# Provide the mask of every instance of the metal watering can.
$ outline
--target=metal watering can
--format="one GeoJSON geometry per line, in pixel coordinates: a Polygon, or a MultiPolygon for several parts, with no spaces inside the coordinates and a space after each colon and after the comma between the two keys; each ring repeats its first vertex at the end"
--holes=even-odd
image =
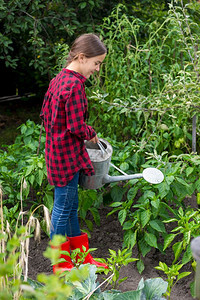
{"type": "Polygon", "coordinates": [[[195,279],[195,298],[200,299],[200,236],[196,237],[191,241],[190,247],[192,252],[193,257],[196,261],[195,279]]]}
{"type": "Polygon", "coordinates": [[[85,141],[86,148],[95,171],[95,175],[91,176],[86,176],[80,173],[80,178],[79,183],[83,188],[88,189],[96,189],[101,188],[104,184],[108,183],[121,181],[139,178],[144,178],[148,182],[153,184],[157,184],[162,182],[164,178],[163,173],[159,170],[155,168],[147,168],[141,173],[128,175],[111,163],[111,158],[113,150],[111,145],[107,141],[103,139],[99,139],[99,143],[96,144],[89,141],[85,141]],[[108,176],[110,166],[112,166],[124,175],[121,176],[108,176]]]}

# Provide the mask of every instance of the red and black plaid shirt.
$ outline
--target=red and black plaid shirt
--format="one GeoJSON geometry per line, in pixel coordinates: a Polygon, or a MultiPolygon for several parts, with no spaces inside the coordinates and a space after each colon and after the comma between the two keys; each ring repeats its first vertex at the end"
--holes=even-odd
{"type": "Polygon", "coordinates": [[[84,76],[71,70],[63,69],[56,77],[51,80],[49,87],[45,95],[43,104],[40,116],[43,120],[46,133],[45,155],[46,161],[48,180],[51,185],[60,186],[65,186],[81,168],[86,175],[94,175],[94,171],[83,140],[91,140],[96,134],[92,127],[85,124],[87,114],[88,104],[85,92],[84,83],[86,79],[84,76]]]}

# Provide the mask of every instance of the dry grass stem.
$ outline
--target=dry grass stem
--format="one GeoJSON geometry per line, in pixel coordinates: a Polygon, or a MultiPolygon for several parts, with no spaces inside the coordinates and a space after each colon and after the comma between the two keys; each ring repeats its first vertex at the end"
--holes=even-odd
{"type": "Polygon", "coordinates": [[[46,229],[49,234],[50,232],[51,221],[50,218],[50,213],[48,209],[44,204],[43,206],[44,214],[44,218],[46,225],[46,229]]]}
{"type": "MultiPolygon", "coordinates": [[[[19,264],[22,269],[22,272],[24,276],[24,281],[27,281],[28,277],[28,262],[29,250],[29,246],[30,238],[28,237],[26,239],[21,241],[20,246],[20,252],[21,252],[19,264]]],[[[26,231],[25,236],[28,236],[28,231],[27,233],[26,231]]]]}
{"type": "Polygon", "coordinates": [[[8,234],[9,238],[10,240],[11,238],[11,234],[10,225],[8,221],[6,219],[6,233],[8,234]]]}
{"type": "Polygon", "coordinates": [[[27,187],[27,183],[25,178],[24,178],[22,187],[24,188],[22,189],[26,189],[27,187]]]}
{"type": "Polygon", "coordinates": [[[35,236],[34,234],[35,241],[36,241],[40,242],[41,238],[41,230],[40,223],[38,219],[35,219],[35,225],[36,223],[35,228],[35,236]]]}
{"type": "Polygon", "coordinates": [[[27,221],[27,226],[26,226],[30,235],[31,232],[31,228],[33,227],[35,230],[35,218],[32,214],[29,218],[28,223],[27,221]]]}
{"type": "Polygon", "coordinates": [[[22,176],[21,182],[20,195],[21,209],[22,220],[21,221],[23,227],[23,190],[27,188],[27,183],[25,178],[23,177],[22,176]]]}

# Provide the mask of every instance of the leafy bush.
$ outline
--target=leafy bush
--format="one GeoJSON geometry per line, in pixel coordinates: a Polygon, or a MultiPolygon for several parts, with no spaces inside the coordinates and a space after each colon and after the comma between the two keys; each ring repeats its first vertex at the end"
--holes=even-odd
{"type": "MultiPolygon", "coordinates": [[[[142,179],[137,179],[131,180],[124,185],[113,184],[110,192],[110,196],[113,202],[110,206],[114,209],[108,214],[118,213],[118,219],[123,228],[124,234],[124,247],[128,247],[133,248],[136,244],[138,251],[138,256],[139,260],[137,263],[138,270],[142,272],[144,268],[142,257],[144,257],[151,251],[152,247],[157,249],[162,253],[172,242],[177,235],[180,234],[179,242],[173,246],[176,262],[182,251],[186,251],[183,258],[183,264],[187,263],[193,259],[189,248],[191,238],[198,235],[199,213],[195,208],[189,207],[185,208],[184,199],[193,195],[197,195],[200,191],[198,172],[199,160],[199,156],[185,154],[169,157],[166,152],[161,155],[155,153],[147,153],[146,162],[140,166],[144,168],[153,166],[160,168],[165,176],[164,182],[153,186],[142,179]],[[166,229],[165,223],[178,222],[177,230],[173,227],[172,234],[166,229]]],[[[123,148],[123,161],[119,154],[118,165],[128,174],[139,172],[140,168],[136,171],[135,165],[133,166],[135,155],[131,155],[131,146],[123,148]]],[[[118,153],[114,153],[115,163],[117,163],[118,153]]],[[[145,153],[140,153],[141,156],[145,153]]]]}
{"type": "Polygon", "coordinates": [[[18,216],[20,208],[20,201],[24,201],[28,199],[29,201],[24,202],[24,206],[29,205],[29,209],[32,210],[42,203],[51,211],[53,204],[53,195],[52,186],[48,185],[44,153],[44,146],[45,136],[41,136],[41,147],[40,154],[37,155],[37,151],[39,144],[40,126],[29,120],[20,126],[21,134],[17,137],[14,144],[7,146],[7,150],[0,150],[0,185],[2,186],[4,194],[4,213],[10,219],[13,226],[18,216]]]}
{"type": "Polygon", "coordinates": [[[109,17],[105,18],[102,27],[102,35],[108,48],[108,54],[103,65],[100,75],[94,82],[97,86],[91,96],[92,101],[96,101],[91,106],[91,121],[101,133],[115,140],[126,141],[134,138],[138,148],[146,149],[151,152],[155,149],[160,153],[166,150],[174,154],[191,151],[192,135],[192,117],[199,112],[199,93],[198,89],[199,83],[199,52],[197,46],[200,33],[198,22],[194,21],[191,12],[192,4],[185,6],[170,5],[167,17],[163,19],[162,23],[155,21],[147,23],[128,14],[125,6],[121,5],[117,6],[109,17]]]}

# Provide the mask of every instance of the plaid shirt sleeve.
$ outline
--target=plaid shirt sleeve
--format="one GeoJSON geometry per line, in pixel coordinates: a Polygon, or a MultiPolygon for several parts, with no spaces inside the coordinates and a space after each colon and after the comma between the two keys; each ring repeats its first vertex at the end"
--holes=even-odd
{"type": "Polygon", "coordinates": [[[66,124],[67,130],[69,130],[71,134],[75,135],[81,139],[85,140],[89,140],[96,136],[96,133],[93,128],[85,123],[85,118],[87,110],[87,99],[85,95],[85,92],[80,82],[75,84],[74,84],[72,88],[71,87],[71,92],[69,97],[65,104],[66,118],[66,124]]]}

